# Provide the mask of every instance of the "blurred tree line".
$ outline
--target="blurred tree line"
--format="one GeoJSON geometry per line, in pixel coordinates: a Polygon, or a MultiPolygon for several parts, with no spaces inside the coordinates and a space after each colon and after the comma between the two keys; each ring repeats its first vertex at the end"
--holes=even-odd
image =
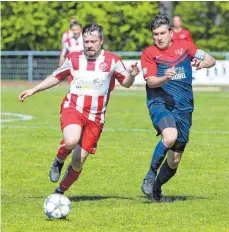
{"type": "MultiPolygon", "coordinates": [[[[19,2],[9,1],[1,3],[1,46],[2,50],[59,50],[61,46],[61,37],[63,32],[69,29],[69,21],[70,17],[74,17],[83,25],[94,22],[102,25],[104,29],[105,39],[105,43],[104,47],[112,51],[140,51],[152,43],[152,36],[149,28],[149,24],[152,18],[161,12],[161,7],[160,2],[64,2],[48,2],[44,1],[36,2],[19,2]]],[[[182,16],[183,20],[183,26],[189,29],[196,44],[203,49],[213,51],[229,51],[229,28],[228,24],[229,20],[229,2],[212,2],[202,1],[196,2],[192,1],[186,2],[171,2],[171,8],[169,11],[169,15],[177,14],[182,16]]]]}

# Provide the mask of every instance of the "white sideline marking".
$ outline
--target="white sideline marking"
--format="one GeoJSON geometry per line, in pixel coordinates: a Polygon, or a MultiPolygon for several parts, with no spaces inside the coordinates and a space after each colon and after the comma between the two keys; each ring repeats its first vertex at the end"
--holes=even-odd
{"type": "Polygon", "coordinates": [[[1,116],[13,116],[17,118],[2,119],[0,119],[0,122],[8,122],[19,121],[24,120],[22,121],[27,120],[31,120],[33,117],[29,115],[20,114],[16,113],[8,112],[1,112],[1,116]]]}
{"type": "MultiPolygon", "coordinates": [[[[104,128],[105,131],[116,132],[130,132],[147,133],[156,133],[152,127],[152,129],[134,128],[104,128]]],[[[37,129],[41,128],[55,130],[61,130],[59,127],[55,126],[41,126],[43,127],[37,126],[25,126],[27,125],[22,126],[4,125],[0,126],[3,128],[20,129],[37,129]]],[[[229,131],[214,131],[196,130],[191,130],[190,134],[191,133],[200,134],[229,134],[229,131]]]]}

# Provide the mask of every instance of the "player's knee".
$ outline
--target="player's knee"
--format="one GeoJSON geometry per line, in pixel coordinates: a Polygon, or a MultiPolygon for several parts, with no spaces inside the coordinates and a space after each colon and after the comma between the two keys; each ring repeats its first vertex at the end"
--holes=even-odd
{"type": "Polygon", "coordinates": [[[166,146],[170,148],[174,144],[177,139],[177,135],[175,132],[174,134],[170,134],[166,135],[163,137],[163,141],[166,146]]]}
{"type": "Polygon", "coordinates": [[[78,140],[74,139],[65,139],[65,145],[68,149],[72,149],[78,144],[78,140]]]}

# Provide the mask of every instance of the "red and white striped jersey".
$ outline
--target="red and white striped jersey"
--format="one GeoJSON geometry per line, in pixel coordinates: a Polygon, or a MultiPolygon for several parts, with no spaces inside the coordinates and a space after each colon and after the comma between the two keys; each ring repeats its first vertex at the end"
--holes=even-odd
{"type": "Polygon", "coordinates": [[[66,31],[65,31],[62,36],[62,43],[66,40],[73,37],[73,32],[70,30],[66,31]]]}
{"type": "Polygon", "coordinates": [[[83,44],[83,40],[82,35],[77,39],[74,38],[74,37],[66,39],[62,44],[62,49],[61,54],[65,57],[68,53],[73,52],[78,52],[84,50],[83,44]]]}
{"type": "Polygon", "coordinates": [[[90,120],[93,121],[103,123],[105,122],[105,114],[107,107],[107,105],[111,91],[113,91],[115,86],[115,78],[121,84],[125,78],[125,77],[129,75],[123,63],[119,57],[107,51],[102,50],[100,55],[94,60],[87,59],[83,52],[74,52],[69,54],[64,62],[53,74],[56,78],[60,80],[64,80],[67,76],[72,75],[72,80],[70,84],[70,90],[63,100],[62,105],[63,108],[73,107],[80,112],[90,120]]]}

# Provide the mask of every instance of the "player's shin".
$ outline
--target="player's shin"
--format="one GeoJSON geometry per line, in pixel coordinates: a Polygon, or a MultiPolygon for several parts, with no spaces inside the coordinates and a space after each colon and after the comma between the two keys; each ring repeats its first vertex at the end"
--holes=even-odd
{"type": "Polygon", "coordinates": [[[78,179],[80,174],[81,174],[81,171],[78,172],[74,170],[73,169],[71,165],[69,165],[63,178],[63,179],[60,184],[58,190],[62,192],[64,192],[69,189],[72,184],[78,179]]]}
{"type": "Polygon", "coordinates": [[[158,169],[162,163],[164,159],[169,148],[165,146],[162,140],[160,140],[155,149],[153,155],[151,162],[151,165],[147,175],[156,177],[156,173],[158,169]]]}
{"type": "Polygon", "coordinates": [[[58,151],[56,157],[58,161],[63,163],[65,161],[69,154],[71,154],[71,153],[73,149],[69,149],[65,146],[64,139],[60,142],[60,145],[58,149],[58,151]]]}
{"type": "Polygon", "coordinates": [[[177,168],[173,169],[169,167],[167,160],[167,158],[161,167],[160,171],[157,177],[156,182],[158,182],[158,184],[162,185],[164,184],[172,178],[175,174],[177,170],[177,168]]]}
{"type": "Polygon", "coordinates": [[[169,161],[166,159],[162,165],[153,186],[153,196],[154,200],[159,201],[160,201],[162,197],[161,194],[161,186],[171,179],[175,174],[177,169],[178,168],[174,169],[170,168],[167,161],[169,161]]]}

